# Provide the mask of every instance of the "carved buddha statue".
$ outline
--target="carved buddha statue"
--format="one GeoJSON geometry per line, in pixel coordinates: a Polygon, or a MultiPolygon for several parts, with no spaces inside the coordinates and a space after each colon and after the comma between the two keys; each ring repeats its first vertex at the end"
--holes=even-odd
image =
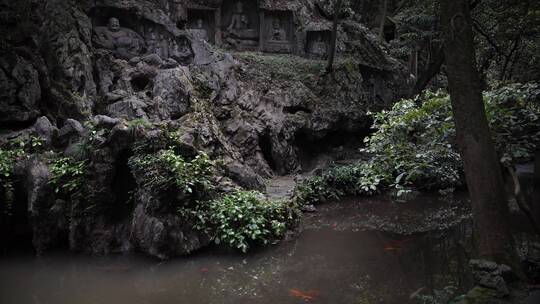
{"type": "Polygon", "coordinates": [[[280,19],[276,17],[276,18],[273,19],[273,28],[271,32],[271,40],[274,41],[285,41],[287,37],[285,29],[282,27],[280,19]]]}
{"type": "Polygon", "coordinates": [[[206,29],[204,28],[204,24],[202,19],[197,19],[196,23],[194,28],[190,30],[194,37],[205,41],[208,41],[208,33],[206,29]]]}
{"type": "Polygon", "coordinates": [[[309,51],[311,54],[319,57],[323,57],[327,55],[327,45],[325,41],[323,39],[322,35],[317,35],[317,39],[311,44],[311,47],[309,51]]]}
{"type": "Polygon", "coordinates": [[[240,50],[256,49],[258,45],[259,35],[258,30],[253,28],[248,16],[244,10],[244,5],[242,1],[238,1],[235,6],[233,12],[230,23],[227,28],[227,30],[224,34],[225,38],[225,42],[231,47],[235,49],[240,50]]]}
{"type": "Polygon", "coordinates": [[[243,3],[240,1],[238,1],[235,6],[235,9],[232,16],[231,21],[231,22],[228,27],[228,30],[244,30],[249,28],[249,21],[248,17],[244,12],[243,3]]]}
{"type": "Polygon", "coordinates": [[[117,57],[124,59],[130,59],[140,54],[144,43],[140,35],[130,29],[122,28],[118,19],[116,18],[110,18],[107,27],[97,27],[95,30],[95,34],[94,41],[98,47],[112,50],[117,57]]]}

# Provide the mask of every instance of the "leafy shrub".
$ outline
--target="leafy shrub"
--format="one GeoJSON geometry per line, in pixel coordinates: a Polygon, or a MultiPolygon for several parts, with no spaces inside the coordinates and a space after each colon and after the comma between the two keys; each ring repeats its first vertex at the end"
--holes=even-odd
{"type": "Polygon", "coordinates": [[[0,205],[0,209],[9,214],[11,207],[14,192],[12,176],[13,167],[17,153],[13,151],[8,150],[0,149],[0,200],[6,204],[0,205]]]}
{"type": "Polygon", "coordinates": [[[84,183],[84,176],[86,172],[86,161],[77,161],[68,157],[61,157],[52,161],[49,166],[51,177],[49,183],[54,189],[56,193],[68,197],[79,193],[84,183]]]}
{"type": "MultiPolygon", "coordinates": [[[[449,95],[443,92],[427,92],[415,99],[403,100],[395,104],[392,109],[373,114],[375,133],[365,139],[366,147],[363,151],[371,155],[371,159],[366,162],[342,168],[333,169],[321,176],[309,179],[297,187],[295,197],[301,203],[316,203],[349,195],[371,194],[385,186],[393,187],[398,190],[398,195],[405,193],[412,187],[422,190],[451,188],[462,185],[462,164],[455,142],[455,129],[449,95]]],[[[485,105],[495,145],[501,159],[513,161],[526,161],[532,159],[535,148],[540,144],[540,86],[533,84],[507,86],[484,94],[485,105]]]]}
{"type": "Polygon", "coordinates": [[[259,244],[266,245],[275,241],[283,237],[289,225],[293,224],[298,217],[299,213],[295,207],[285,202],[264,200],[260,198],[262,194],[250,191],[236,191],[219,199],[211,201],[205,204],[201,204],[195,214],[198,220],[197,228],[202,229],[210,233],[216,244],[222,243],[245,252],[254,244],[259,244]]]}
{"type": "Polygon", "coordinates": [[[373,156],[371,163],[380,172],[386,172],[385,183],[407,187],[414,185],[421,189],[445,188],[460,185],[460,155],[453,147],[455,132],[449,96],[443,92],[433,93],[429,92],[415,100],[403,100],[395,104],[391,110],[373,114],[374,121],[373,128],[377,130],[373,135],[365,139],[366,147],[364,151],[373,156]]]}
{"type": "Polygon", "coordinates": [[[352,165],[337,167],[326,172],[321,176],[313,177],[298,185],[295,191],[295,200],[303,204],[308,203],[315,204],[331,200],[336,200],[348,196],[354,196],[364,194],[372,194],[378,191],[379,186],[385,177],[383,173],[376,173],[376,168],[373,168],[373,162],[366,162],[352,165]]]}
{"type": "Polygon", "coordinates": [[[204,192],[211,189],[211,179],[214,167],[214,163],[207,154],[201,153],[191,160],[187,160],[172,149],[166,149],[153,154],[137,155],[129,159],[129,165],[135,174],[141,177],[142,186],[151,190],[155,193],[166,191],[173,188],[184,194],[192,194],[197,191],[204,192]]]}
{"type": "Polygon", "coordinates": [[[198,155],[191,161],[185,161],[183,157],[176,154],[171,150],[165,150],[160,154],[159,159],[169,167],[169,169],[173,174],[173,180],[176,186],[182,191],[186,193],[192,193],[194,189],[209,189],[211,186],[210,179],[212,175],[214,164],[206,153],[202,153],[198,155]]]}
{"type": "Polygon", "coordinates": [[[486,109],[491,129],[494,134],[493,139],[498,152],[500,156],[515,161],[525,162],[531,160],[533,157],[535,149],[540,143],[540,85],[534,84],[515,84],[485,93],[485,97],[487,105],[486,109]]]}
{"type": "Polygon", "coordinates": [[[75,158],[80,159],[89,159],[91,154],[95,147],[103,142],[103,140],[109,136],[111,130],[107,128],[101,128],[97,126],[91,121],[87,121],[83,123],[86,131],[80,140],[74,144],[74,152],[75,158]]]}

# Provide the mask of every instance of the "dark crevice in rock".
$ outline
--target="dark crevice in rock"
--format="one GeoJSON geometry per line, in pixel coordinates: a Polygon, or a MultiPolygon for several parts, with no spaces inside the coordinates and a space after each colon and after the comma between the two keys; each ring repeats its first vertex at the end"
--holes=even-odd
{"type": "Polygon", "coordinates": [[[273,157],[272,148],[272,139],[268,133],[265,133],[259,136],[259,146],[265,160],[272,171],[276,171],[276,164],[273,157]]]}
{"type": "Polygon", "coordinates": [[[307,113],[309,114],[313,112],[312,110],[306,107],[300,106],[287,106],[283,108],[283,112],[286,113],[292,114],[301,113],[307,113]]]}
{"type": "Polygon", "coordinates": [[[147,89],[151,81],[150,80],[146,75],[137,75],[132,78],[130,82],[131,82],[131,85],[136,92],[139,92],[144,90],[147,89]]]}
{"type": "Polygon", "coordinates": [[[26,129],[31,127],[36,123],[37,117],[26,121],[6,121],[0,122],[0,129],[2,130],[6,130],[17,131],[26,129]]]}
{"type": "Polygon", "coordinates": [[[170,117],[171,120],[177,120],[181,118],[186,114],[183,113],[172,113],[170,117]]]}
{"type": "Polygon", "coordinates": [[[128,164],[128,160],[133,154],[132,150],[126,149],[120,153],[116,160],[115,169],[116,170],[111,187],[111,189],[115,199],[109,210],[110,218],[112,220],[120,220],[132,213],[134,207],[133,200],[134,191],[136,190],[136,182],[134,177],[128,164]]]}

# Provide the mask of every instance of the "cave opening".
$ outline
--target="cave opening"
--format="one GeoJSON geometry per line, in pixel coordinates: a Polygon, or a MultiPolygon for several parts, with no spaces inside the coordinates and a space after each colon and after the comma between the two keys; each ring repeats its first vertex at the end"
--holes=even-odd
{"type": "Polygon", "coordinates": [[[273,157],[272,148],[272,141],[271,136],[267,133],[263,133],[263,134],[259,136],[259,146],[262,154],[265,160],[272,171],[275,172],[277,168],[276,163],[273,157]]]}
{"type": "Polygon", "coordinates": [[[116,160],[115,167],[115,172],[111,187],[112,192],[114,196],[114,200],[109,211],[110,219],[113,220],[120,220],[130,215],[133,210],[134,206],[133,196],[137,187],[136,181],[128,164],[129,158],[133,156],[133,152],[129,149],[121,151],[116,160]]]}
{"type": "Polygon", "coordinates": [[[302,172],[308,172],[317,169],[323,169],[334,163],[346,164],[356,161],[362,157],[360,150],[364,145],[363,139],[372,133],[368,126],[364,129],[354,130],[335,130],[324,132],[315,132],[303,130],[296,134],[294,146],[297,148],[298,161],[301,167],[302,172]]]}
{"type": "Polygon", "coordinates": [[[133,76],[130,82],[135,92],[140,92],[147,89],[150,83],[150,79],[145,75],[135,75],[137,76],[133,76]]]}

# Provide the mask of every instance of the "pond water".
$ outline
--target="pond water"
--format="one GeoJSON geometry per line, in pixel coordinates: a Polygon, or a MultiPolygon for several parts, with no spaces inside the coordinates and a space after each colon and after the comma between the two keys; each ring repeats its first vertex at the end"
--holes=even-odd
{"type": "Polygon", "coordinates": [[[40,258],[30,256],[0,257],[0,304],[46,303],[63,304],[153,303],[157,304],[200,303],[334,303],[419,303],[410,299],[415,295],[428,295],[441,292],[445,287],[464,290],[469,286],[464,267],[467,253],[457,244],[467,232],[463,225],[437,230],[422,229],[396,233],[397,222],[417,221],[409,216],[417,216],[436,224],[444,220],[447,213],[457,218],[461,213],[439,202],[399,205],[384,201],[362,201],[349,200],[338,204],[329,204],[319,208],[319,212],[305,216],[301,232],[274,246],[244,255],[215,248],[207,249],[191,256],[162,262],[135,255],[126,255],[107,257],[91,257],[79,255],[53,254],[40,258]],[[434,216],[427,220],[426,212],[434,216]]]}

